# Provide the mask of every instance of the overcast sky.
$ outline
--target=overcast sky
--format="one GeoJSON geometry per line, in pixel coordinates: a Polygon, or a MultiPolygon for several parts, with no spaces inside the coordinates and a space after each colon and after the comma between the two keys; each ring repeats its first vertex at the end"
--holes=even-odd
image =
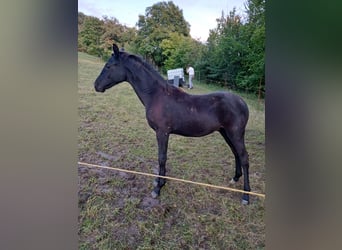
{"type": "MultiPolygon", "coordinates": [[[[173,3],[183,10],[183,15],[186,21],[190,23],[190,33],[192,38],[199,39],[204,42],[208,37],[210,29],[216,28],[216,19],[220,17],[222,10],[227,14],[236,7],[237,14],[245,15],[245,9],[244,4],[246,0],[173,0],[173,3]]],[[[145,15],[145,9],[150,6],[161,1],[162,0],[119,0],[121,1],[113,0],[78,0],[78,11],[85,13],[83,14],[94,16],[100,18],[104,16],[113,17],[117,18],[121,24],[124,24],[130,27],[134,27],[138,20],[138,15],[145,15]]]]}

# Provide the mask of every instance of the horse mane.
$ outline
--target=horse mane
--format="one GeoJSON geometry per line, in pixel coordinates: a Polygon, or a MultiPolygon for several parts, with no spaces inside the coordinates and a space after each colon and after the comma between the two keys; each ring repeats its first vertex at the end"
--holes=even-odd
{"type": "Polygon", "coordinates": [[[144,68],[148,70],[151,74],[152,78],[169,93],[179,94],[180,92],[184,94],[184,91],[182,91],[178,88],[172,85],[167,83],[167,82],[153,66],[147,62],[141,57],[136,55],[127,53],[125,52],[121,52],[120,54],[124,55],[125,60],[128,62],[132,62],[133,61],[136,65],[137,63],[138,68],[144,68]],[[127,59],[131,59],[132,60],[127,60],[127,59]]]}
{"type": "Polygon", "coordinates": [[[141,67],[147,68],[146,69],[150,72],[151,72],[153,77],[156,78],[164,83],[166,82],[166,81],[155,68],[140,57],[136,55],[126,53],[122,53],[125,54],[126,59],[131,59],[141,67]]]}

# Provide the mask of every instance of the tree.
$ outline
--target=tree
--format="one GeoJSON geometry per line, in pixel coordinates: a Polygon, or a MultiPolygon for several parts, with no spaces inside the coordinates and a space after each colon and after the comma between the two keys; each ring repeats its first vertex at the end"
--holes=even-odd
{"type": "Polygon", "coordinates": [[[116,18],[109,18],[106,16],[103,17],[103,34],[101,35],[102,47],[105,49],[111,49],[114,42],[115,43],[119,43],[121,47],[122,46],[121,35],[123,32],[123,27],[116,18]]]}
{"type": "Polygon", "coordinates": [[[84,20],[86,16],[84,13],[80,12],[78,14],[78,50],[84,52],[86,51],[86,47],[83,45],[80,33],[83,29],[84,25],[84,20]]]}
{"type": "Polygon", "coordinates": [[[167,2],[160,2],[146,8],[145,15],[146,16],[140,15],[137,25],[138,27],[137,37],[135,42],[137,52],[143,55],[143,56],[151,58],[154,62],[159,67],[163,65],[164,58],[162,50],[160,45],[164,39],[168,39],[172,33],[177,33],[186,37],[189,36],[190,26],[188,22],[186,22],[183,16],[182,10],[171,1],[167,2]]]}
{"type": "Polygon", "coordinates": [[[126,44],[133,41],[135,37],[136,32],[135,28],[129,28],[126,26],[119,23],[118,19],[114,18],[115,17],[109,18],[105,15],[103,18],[103,33],[101,36],[101,43],[100,47],[104,52],[104,57],[105,61],[106,59],[111,56],[113,43],[117,44],[122,47],[125,47],[126,44]]]}
{"type": "Polygon", "coordinates": [[[83,22],[82,29],[79,34],[80,38],[80,43],[83,48],[85,48],[86,52],[93,55],[101,56],[102,52],[100,48],[100,42],[101,36],[103,33],[103,21],[102,21],[95,17],[89,16],[85,16],[83,22]]]}
{"type": "Polygon", "coordinates": [[[217,19],[217,28],[211,31],[208,40],[208,45],[207,64],[205,64],[209,79],[216,81],[222,82],[226,85],[236,88],[237,84],[236,81],[236,77],[241,67],[245,53],[245,47],[243,46],[241,33],[243,25],[241,21],[241,17],[237,15],[234,8],[225,18],[223,11],[221,17],[217,19]]]}
{"type": "Polygon", "coordinates": [[[118,19],[114,17],[109,18],[105,15],[102,20],[95,17],[87,16],[81,12],[78,13],[78,50],[94,55],[98,56],[105,60],[107,60],[110,56],[112,52],[112,46],[114,42],[120,46],[125,47],[135,39],[136,33],[136,29],[127,27],[119,23],[118,19]]]}
{"type": "Polygon", "coordinates": [[[246,3],[247,22],[245,28],[248,52],[246,56],[246,61],[242,70],[238,77],[241,85],[246,89],[259,94],[259,96],[263,95],[265,88],[265,0],[248,0],[246,3]]]}
{"type": "Polygon", "coordinates": [[[171,33],[169,38],[165,39],[161,42],[160,46],[163,52],[162,53],[165,59],[164,66],[165,70],[175,68],[183,68],[190,64],[194,66],[200,59],[204,45],[190,37],[187,37],[177,33],[171,33]]]}
{"type": "Polygon", "coordinates": [[[207,43],[207,49],[202,58],[201,70],[205,72],[209,80],[223,83],[233,88],[260,94],[264,92],[265,80],[265,0],[247,0],[246,5],[247,18],[245,22],[241,22],[242,18],[236,13],[234,8],[226,17],[222,11],[221,17],[217,19],[217,27],[211,31],[207,43]]]}

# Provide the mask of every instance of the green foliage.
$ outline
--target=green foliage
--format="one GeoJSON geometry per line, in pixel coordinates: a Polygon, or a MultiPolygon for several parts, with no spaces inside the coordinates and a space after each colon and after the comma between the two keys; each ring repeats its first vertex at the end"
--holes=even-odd
{"type": "Polygon", "coordinates": [[[167,2],[160,2],[146,8],[145,15],[146,16],[140,15],[137,25],[138,29],[137,37],[135,41],[136,47],[136,52],[146,57],[151,58],[156,65],[160,67],[164,65],[165,59],[161,45],[164,39],[171,39],[171,34],[177,34],[182,36],[189,37],[190,26],[188,22],[186,22],[183,16],[182,10],[171,1],[167,2]]]}
{"type": "Polygon", "coordinates": [[[245,19],[236,14],[235,8],[226,16],[222,10],[221,17],[217,19],[217,27],[211,31],[206,45],[190,37],[190,25],[184,18],[182,10],[171,1],[167,2],[159,2],[146,8],[145,15],[138,15],[137,29],[121,25],[117,19],[105,17],[101,20],[95,17],[87,16],[82,13],[78,13],[78,50],[100,57],[106,61],[112,54],[112,43],[116,43],[127,51],[141,55],[165,73],[168,69],[185,67],[189,64],[193,65],[197,73],[195,75],[202,81],[256,94],[260,97],[264,97],[265,89],[265,0],[247,0],[245,4],[246,12],[245,19]]]}
{"type": "Polygon", "coordinates": [[[162,53],[165,59],[164,62],[164,69],[165,71],[169,69],[176,68],[185,68],[189,64],[194,65],[200,60],[202,51],[204,50],[205,45],[204,45],[190,37],[187,37],[177,33],[171,33],[169,38],[165,39],[161,42],[160,46],[162,50],[162,53]]]}
{"type": "Polygon", "coordinates": [[[80,26],[79,35],[79,42],[84,50],[88,53],[94,55],[101,56],[100,43],[100,39],[103,32],[103,22],[97,18],[95,17],[89,16],[85,16],[81,28],[80,26]]]}
{"type": "Polygon", "coordinates": [[[210,31],[210,35],[208,39],[208,51],[204,54],[205,62],[198,69],[205,73],[209,81],[223,82],[223,84],[235,89],[248,91],[260,95],[264,93],[265,79],[265,55],[265,0],[248,0],[246,4],[247,21],[244,23],[239,15],[236,15],[235,8],[226,17],[222,11],[221,18],[217,18],[217,28],[210,31]]]}
{"type": "Polygon", "coordinates": [[[136,29],[125,26],[120,24],[116,18],[109,18],[104,16],[102,20],[91,16],[87,16],[79,11],[78,16],[78,50],[82,52],[86,52],[92,55],[98,56],[105,60],[106,60],[111,56],[113,43],[116,43],[121,46],[124,47],[135,39],[136,33],[136,29]]]}
{"type": "Polygon", "coordinates": [[[115,43],[122,47],[125,47],[125,45],[135,39],[136,31],[134,28],[129,28],[125,26],[120,24],[118,20],[115,18],[109,18],[105,16],[103,19],[104,25],[104,32],[101,37],[102,44],[101,42],[100,48],[104,51],[105,57],[104,55],[103,59],[106,60],[111,56],[112,52],[112,47],[113,43],[115,43]]]}

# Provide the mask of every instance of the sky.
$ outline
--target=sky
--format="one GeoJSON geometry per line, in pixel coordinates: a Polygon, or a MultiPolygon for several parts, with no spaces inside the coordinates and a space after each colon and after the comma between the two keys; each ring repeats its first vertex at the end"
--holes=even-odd
{"type": "MultiPolygon", "coordinates": [[[[222,10],[227,15],[235,6],[237,14],[244,16],[245,14],[245,9],[244,4],[247,0],[173,0],[173,3],[179,7],[183,12],[184,19],[190,24],[190,34],[192,38],[200,40],[204,42],[206,41],[209,35],[209,30],[217,27],[216,19],[221,17],[222,10]]],[[[163,1],[164,0],[82,0],[78,0],[78,11],[88,15],[97,17],[101,19],[104,16],[117,18],[121,24],[123,24],[129,27],[135,27],[139,15],[145,15],[145,9],[156,3],[163,1]]]]}

